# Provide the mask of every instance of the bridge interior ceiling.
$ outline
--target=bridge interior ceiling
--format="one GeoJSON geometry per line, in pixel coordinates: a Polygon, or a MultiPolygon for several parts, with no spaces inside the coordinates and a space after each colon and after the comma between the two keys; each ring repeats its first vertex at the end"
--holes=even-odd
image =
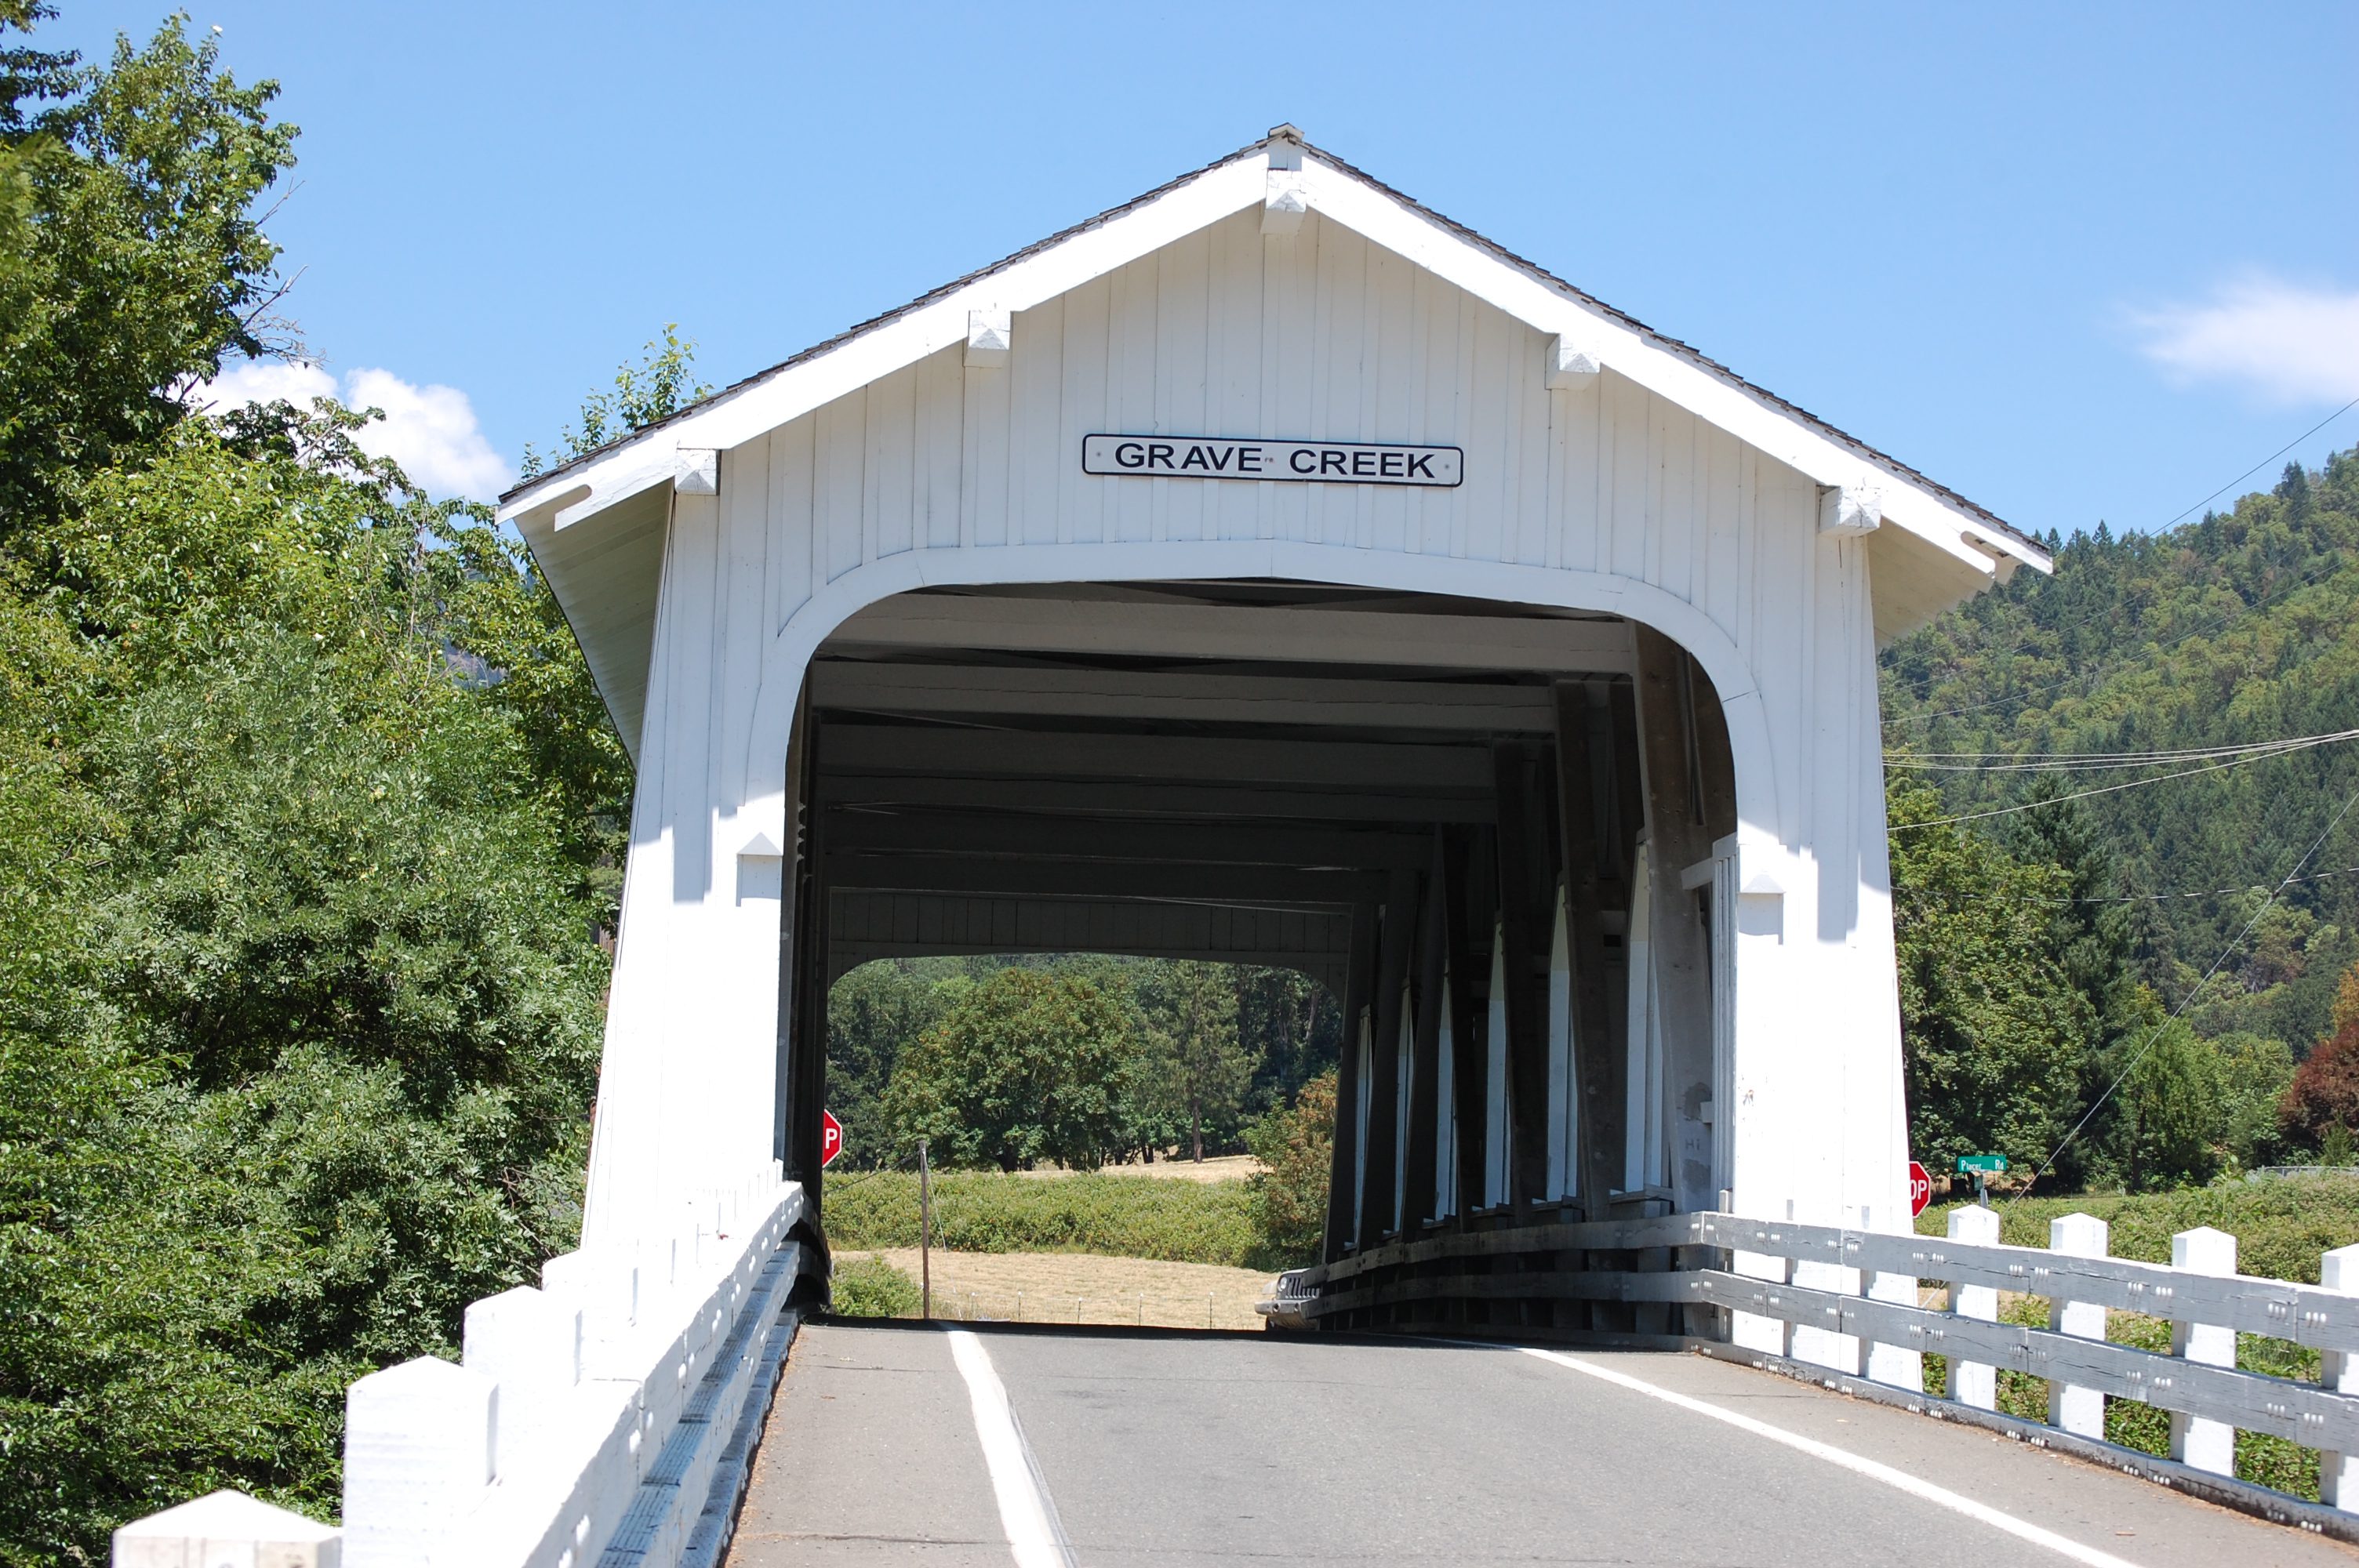
{"type": "MultiPolygon", "coordinates": [[[[1381,1195],[1338,1222],[1338,1247],[1399,1231],[1399,1215],[1433,1217],[1461,1192],[1513,1205],[1623,1189],[1626,963],[1647,838],[1675,840],[1676,871],[1734,827],[1734,786],[1719,707],[1701,669],[1669,641],[1619,617],[1272,580],[930,589],[897,596],[853,617],[810,665],[790,764],[799,798],[795,921],[785,960],[798,1039],[824,1040],[825,993],[838,976],[877,957],[979,953],[1090,951],[1292,967],[1325,982],[1368,1042],[1343,1061],[1345,1122],[1402,1130],[1338,1154],[1348,1185],[1381,1195]],[[1580,1114],[1582,1136],[1559,1135],[1549,1119],[1552,993],[1559,1055],[1580,1051],[1580,1107],[1558,1105],[1556,1124],[1580,1114]],[[1548,1146],[1579,1142],[1594,1176],[1551,1173],[1548,1146]],[[1484,1102],[1505,1100],[1506,1123],[1486,1141],[1484,1102]]],[[[824,1062],[788,1062],[781,1143],[791,1173],[815,1129],[824,1062]]]]}

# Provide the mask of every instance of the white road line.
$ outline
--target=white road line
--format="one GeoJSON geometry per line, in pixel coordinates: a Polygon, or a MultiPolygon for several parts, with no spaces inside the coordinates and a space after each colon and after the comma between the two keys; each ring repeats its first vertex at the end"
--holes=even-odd
{"type": "Polygon", "coordinates": [[[971,1331],[947,1331],[954,1360],[967,1386],[976,1431],[985,1457],[1003,1524],[1016,1568],[1072,1568],[1074,1559],[1035,1459],[1016,1421],[1004,1386],[981,1340],[971,1331]]]}
{"type": "Polygon", "coordinates": [[[1702,1415],[1826,1461],[2058,1553],[2090,1568],[2137,1568],[2127,1560],[2081,1543],[1893,1467],[1659,1386],[1588,1360],[1558,1352],[1526,1346],[1525,1353],[1702,1415]]]}

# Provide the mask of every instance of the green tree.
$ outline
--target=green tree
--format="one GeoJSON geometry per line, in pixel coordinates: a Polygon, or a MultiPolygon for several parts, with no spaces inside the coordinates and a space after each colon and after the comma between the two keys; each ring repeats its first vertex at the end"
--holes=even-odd
{"type": "Polygon", "coordinates": [[[1136,1020],[1127,999],[1077,979],[1010,967],[976,984],[949,1007],[939,1022],[902,1053],[884,1097],[885,1118],[897,1154],[926,1136],[937,1162],[948,1166],[994,1166],[1007,1173],[1049,1162],[1075,1169],[1094,1170],[1117,1152],[1123,1144],[1122,1104],[1134,1058],[1136,1020]]]}
{"type": "Polygon", "coordinates": [[[1912,1151],[1933,1169],[1946,1168],[1958,1155],[1997,1152],[2022,1168],[2037,1169],[2059,1145],[2080,1114],[2082,1076],[2095,1026],[2089,999],[2071,983],[2055,949],[2051,901],[2063,897],[2064,878],[2053,868],[2024,865],[1987,840],[1955,825],[1929,825],[1942,813],[1939,796],[1896,773],[1887,789],[1906,1074],[1912,1151]]]}
{"type": "Polygon", "coordinates": [[[1310,1080],[1291,1106],[1277,1107],[1247,1126],[1245,1142],[1265,1168],[1249,1178],[1256,1224],[1271,1261],[1283,1268],[1315,1263],[1321,1256],[1329,1199],[1337,1099],[1337,1074],[1332,1068],[1310,1080]]]}
{"type": "Polygon", "coordinates": [[[936,1024],[953,996],[970,984],[963,977],[945,981],[929,980],[902,960],[881,960],[859,967],[835,982],[828,1001],[827,1106],[847,1130],[841,1163],[853,1170],[905,1162],[909,1151],[894,1144],[886,1126],[883,1099],[897,1064],[907,1048],[936,1024]]]}
{"type": "Polygon", "coordinates": [[[677,323],[667,322],[658,337],[646,343],[640,364],[619,366],[610,389],[594,389],[582,403],[578,425],[563,428],[555,454],[542,454],[527,442],[521,467],[524,479],[529,480],[663,420],[710,395],[712,387],[693,378],[691,368],[697,344],[678,335],[677,323]]]}
{"type": "MultiPolygon", "coordinates": [[[[19,47],[0,53],[0,542],[26,550],[25,533],[66,509],[78,475],[136,461],[186,413],[189,389],[219,372],[226,356],[268,356],[288,345],[267,314],[283,291],[257,201],[292,164],[295,128],[269,119],[276,83],[242,86],[220,68],[216,43],[188,38],[185,16],[171,16],[143,49],[120,38],[103,66],[19,47]]],[[[45,9],[17,3],[0,14],[0,33],[29,27],[45,9]]]]}
{"type": "Polygon", "coordinates": [[[1203,1161],[1208,1133],[1217,1146],[1234,1140],[1258,1059],[1240,1035],[1235,980],[1233,966],[1192,961],[1169,961],[1154,968],[1138,994],[1148,1022],[1147,1072],[1151,1074],[1160,1098],[1184,1128],[1193,1161],[1203,1161]]]}

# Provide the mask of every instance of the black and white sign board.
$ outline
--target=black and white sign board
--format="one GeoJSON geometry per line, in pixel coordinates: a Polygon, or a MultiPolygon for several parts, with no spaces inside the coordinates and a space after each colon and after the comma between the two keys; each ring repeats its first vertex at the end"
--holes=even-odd
{"type": "Polygon", "coordinates": [[[1083,438],[1083,470],[1091,475],[1456,487],[1463,478],[1463,451],[1454,447],[1190,437],[1092,434],[1083,438]]]}

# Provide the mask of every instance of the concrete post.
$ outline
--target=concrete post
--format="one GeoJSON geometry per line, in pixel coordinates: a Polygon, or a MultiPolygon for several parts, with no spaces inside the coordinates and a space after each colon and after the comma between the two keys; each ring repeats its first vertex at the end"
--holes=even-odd
{"type": "Polygon", "coordinates": [[[360,1379],[348,1390],[343,1498],[344,1568],[406,1568],[432,1559],[437,1542],[475,1506],[493,1476],[498,1388],[489,1378],[439,1358],[422,1357],[360,1379]]]}
{"type": "MultiPolygon", "coordinates": [[[[2326,1505],[2359,1513],[2359,1454],[2322,1452],[2321,1455],[2321,1498],[2326,1505]]],[[[2359,1295],[2359,1244],[2328,1251],[2322,1254],[2321,1281],[2324,1289],[2359,1295]]],[[[2328,1351],[2321,1357],[2321,1381],[2326,1388],[2343,1393],[2359,1394],[2359,1353],[2328,1351]]]]}
{"type": "MultiPolygon", "coordinates": [[[[2104,1434],[2104,1396],[2101,1391],[2050,1379],[2049,1422],[2077,1435],[2102,1440],[2104,1434]]],[[[2051,1221],[2049,1250],[2075,1256],[2104,1257],[2109,1254],[2109,1227],[2103,1221],[2083,1214],[2063,1216],[2051,1221]]],[[[2051,1328],[2058,1333],[2103,1341],[2106,1327],[2105,1308],[2096,1303],[2060,1301],[2051,1303],[2051,1328]]]]}
{"type": "Polygon", "coordinates": [[[225,1488],[123,1526],[114,1533],[111,1558],[113,1568],[338,1568],[342,1562],[341,1534],[335,1528],[225,1488]]]}
{"type": "MultiPolygon", "coordinates": [[[[2229,1476],[2234,1474],[2234,1427],[2227,1423],[2172,1411],[2170,1418],[2170,1456],[2193,1467],[2229,1476]]],[[[2172,1264],[2175,1269],[2226,1278],[2236,1273],[2237,1238],[2206,1226],[2173,1235],[2172,1264]]],[[[2236,1339],[2233,1327],[2174,1320],[2172,1353],[2194,1362],[2227,1368],[2235,1365],[2236,1339]]]]}
{"type": "MultiPolygon", "coordinates": [[[[1995,1410],[1995,1369],[1993,1365],[1951,1359],[1949,1365],[1950,1397],[1962,1404],[1984,1410],[1995,1410]]],[[[2000,1238],[1999,1215],[1987,1207],[1971,1206],[1953,1209],[1949,1212],[1947,1233],[1951,1239],[1978,1245],[1997,1245],[2000,1238]]],[[[1952,1284],[1949,1293],[1949,1311],[1956,1315],[1995,1322],[1998,1292],[1994,1286],[1952,1284]]]]}

